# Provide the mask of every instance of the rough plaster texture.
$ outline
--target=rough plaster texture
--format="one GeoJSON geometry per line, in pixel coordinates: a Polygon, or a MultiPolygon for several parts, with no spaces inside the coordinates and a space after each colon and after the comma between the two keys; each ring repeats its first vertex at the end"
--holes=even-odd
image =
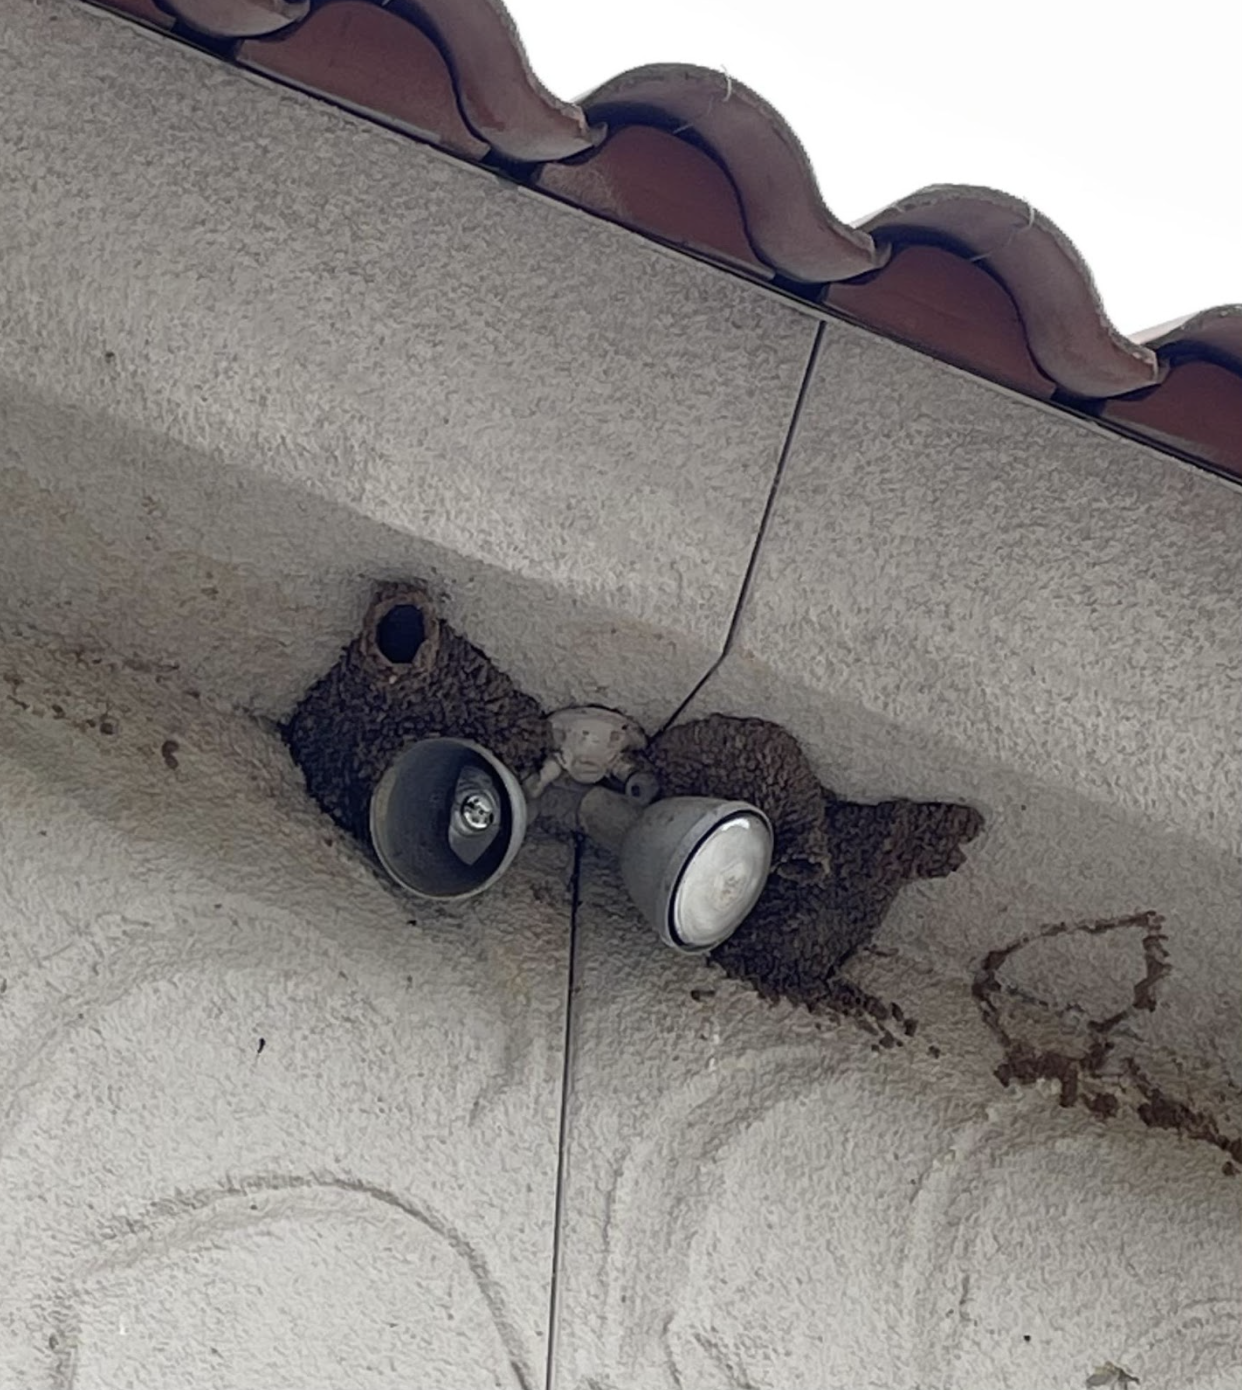
{"type": "MultiPolygon", "coordinates": [[[[841,324],[828,324],[731,652],[687,712],[764,713],[803,740],[824,780],[844,795],[874,800],[896,795],[966,801],[984,812],[985,830],[951,879],[903,892],[887,925],[891,939],[950,970],[972,972],[987,953],[1045,924],[1156,911],[1166,922],[1173,968],[1159,1009],[1144,1026],[1149,1043],[1203,1059],[1242,1084],[1239,832],[1242,828],[1242,493],[1218,479],[841,324]]],[[[1016,987],[1084,1017],[1106,1017],[1109,991],[1138,977],[1127,946],[1098,973],[1078,937],[1069,947],[1082,968],[1049,973],[1025,955],[1016,987]]]]}
{"type": "Polygon", "coordinates": [[[0,1192],[0,1385],[308,1390],[333,1385],[531,1386],[541,1381],[546,1348],[570,919],[568,846],[530,843],[521,864],[483,904],[448,910],[400,902],[308,801],[278,739],[238,716],[218,717],[168,686],[22,645],[0,650],[0,1042],[0,1192]]]}
{"type": "Polygon", "coordinates": [[[1221,1175],[1219,1153],[1121,1120],[1106,1124],[1056,1106],[1039,1090],[1002,1092],[988,1071],[988,1047],[966,991],[882,956],[864,961],[857,977],[880,995],[902,998],[918,1029],[902,1048],[880,1049],[873,1034],[781,1005],[771,1008],[700,962],[669,958],[637,923],[608,866],[587,858],[577,924],[571,1103],[560,1276],[560,1383],[602,1390],[632,1386],[869,1390],[1078,1389],[1109,1360],[1152,1386],[1228,1390],[1242,1377],[1242,1254],[1238,1182],[1221,1175]]]}
{"type": "MultiPolygon", "coordinates": [[[[1100,428],[1028,401],[844,324],[828,323],[746,608],[739,646],[747,651],[783,649],[802,677],[931,741],[967,745],[987,758],[1232,850],[1242,848],[1242,786],[1235,775],[1242,746],[1242,631],[1237,622],[1242,579],[1242,492],[1222,479],[1140,448],[1100,428]]],[[[902,785],[931,774],[922,763],[902,776],[902,785]]]]}
{"type": "Polygon", "coordinates": [[[588,853],[573,891],[568,847],[534,838],[497,891],[454,911],[415,906],[393,895],[305,798],[274,734],[178,693],[175,680],[54,653],[28,640],[0,648],[0,1056],[0,1189],[0,1384],[28,1387],[111,1386],[316,1390],[329,1386],[661,1387],[1075,1390],[1110,1360],[1151,1386],[1232,1390],[1242,1372],[1242,1185],[1208,1144],[1058,1108],[1050,1090],[1002,1091],[991,1074],[996,1051],[967,989],[900,960],[872,953],[854,967],[861,985],[902,1002],[913,1033],[887,1051],[872,1031],[763,1002],[704,963],[670,954],[634,915],[609,864],[588,853]]]}
{"type": "MultiPolygon", "coordinates": [[[[733,647],[694,706],[778,719],[803,741],[823,779],[847,796],[968,800],[988,821],[958,874],[905,890],[856,979],[920,1020],[903,1044],[779,1008],[655,948],[595,862],[580,885],[557,1289],[551,1289],[570,934],[567,849],[534,841],[502,888],[467,911],[409,913],[308,805],[276,739],[215,704],[283,714],[355,632],[374,579],[427,574],[444,588],[446,615],[544,702],[602,698],[652,722],[672,710],[722,648],[815,331],[804,310],[103,15],[44,0],[4,0],[0,76],[11,116],[0,128],[0,620],[4,765],[0,777],[0,1052],[2,1056],[0,1381],[22,1386],[394,1384],[541,1385],[550,1326],[556,1385],[1076,1389],[1109,1360],[1153,1385],[1232,1390],[1242,1376],[1238,1182],[1209,1143],[1058,1107],[1056,1085],[1000,1089],[1000,1045],[967,985],[986,956],[1053,923],[1159,913],[1170,953],[1154,1011],[1125,1022],[1116,1049],[1239,1136],[1239,568],[1242,492],[1157,454],[843,326],[830,323],[733,647]]],[[[1130,996],[1145,967],[1135,931],[1040,937],[1005,959],[1000,1000],[1010,1031],[1070,1049],[1130,996]]]]}
{"type": "Polygon", "coordinates": [[[30,610],[57,636],[181,664],[215,694],[274,713],[284,711],[356,627],[367,576],[422,574],[445,586],[450,616],[549,705],[589,694],[658,722],[707,668],[726,634],[814,336],[813,321],[764,292],[331,108],[103,14],[52,0],[5,0],[0,82],[7,104],[0,144],[0,405],[5,415],[0,533],[5,611],[30,610]]]}

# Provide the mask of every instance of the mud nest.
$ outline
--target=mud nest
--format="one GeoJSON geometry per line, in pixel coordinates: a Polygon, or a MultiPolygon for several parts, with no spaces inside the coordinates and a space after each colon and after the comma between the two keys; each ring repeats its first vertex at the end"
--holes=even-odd
{"type": "MultiPolygon", "coordinates": [[[[753,914],[711,957],[728,975],[749,982],[763,997],[840,1010],[857,993],[837,977],[841,964],[873,938],[900,888],[910,880],[948,875],[964,861],[962,847],[979,832],[983,819],[970,806],[897,800],[871,805],[843,801],[820,783],[795,738],[768,721],[715,716],[675,726],[654,739],[646,754],[665,796],[699,795],[751,801],[768,815],[776,832],[772,873],[753,914]]],[[[301,701],[281,731],[313,797],[334,820],[370,851],[369,808],[374,787],[397,754],[415,740],[446,735],[474,740],[493,752],[523,780],[540,769],[549,753],[549,727],[544,711],[483,653],[440,618],[422,588],[390,583],[377,590],[359,635],[301,701]]]]}
{"type": "Polygon", "coordinates": [[[445,735],[473,740],[490,749],[521,778],[538,771],[548,753],[548,727],[540,704],[524,693],[485,654],[437,616],[433,604],[422,589],[393,584],[380,587],[367,613],[361,634],[346,648],[332,669],[309,690],[283,728],[282,733],[314,799],[343,828],[369,848],[369,806],[373,790],[390,763],[405,746],[421,739],[445,735]]]}
{"type": "Polygon", "coordinates": [[[747,920],[711,957],[728,975],[749,982],[763,997],[838,1009],[850,995],[835,977],[841,965],[858,949],[872,940],[901,887],[915,879],[947,876],[964,862],[963,846],[980,833],[981,814],[968,805],[900,800],[867,805],[842,800],[819,782],[796,739],[768,721],[715,716],[672,727],[654,741],[648,753],[664,795],[701,795],[748,799],[768,814],[775,832],[773,869],[762,897],[747,920]]]}

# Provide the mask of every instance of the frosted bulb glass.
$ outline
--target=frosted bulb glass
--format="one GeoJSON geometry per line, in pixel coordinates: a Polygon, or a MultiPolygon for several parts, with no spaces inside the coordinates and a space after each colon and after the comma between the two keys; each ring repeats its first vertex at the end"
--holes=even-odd
{"type": "Polygon", "coordinates": [[[672,901],[672,927],[675,935],[686,947],[703,949],[717,944],[732,934],[754,907],[765,885],[771,861],[772,839],[768,825],[758,816],[742,813],[722,823],[708,834],[691,855],[681,873],[672,901]]]}

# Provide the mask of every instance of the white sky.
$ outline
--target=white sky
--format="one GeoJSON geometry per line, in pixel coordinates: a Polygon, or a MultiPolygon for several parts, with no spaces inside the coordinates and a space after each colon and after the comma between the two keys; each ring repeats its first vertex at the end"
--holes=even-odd
{"type": "Polygon", "coordinates": [[[537,74],[557,95],[574,99],[627,68],[668,60],[721,68],[756,90],[781,111],[806,146],[828,206],[846,221],[858,220],[926,184],[948,182],[986,184],[1030,200],[1070,236],[1091,266],[1110,315],[1123,331],[1134,332],[1215,304],[1242,301],[1242,0],[764,0],[507,0],[537,74]]]}

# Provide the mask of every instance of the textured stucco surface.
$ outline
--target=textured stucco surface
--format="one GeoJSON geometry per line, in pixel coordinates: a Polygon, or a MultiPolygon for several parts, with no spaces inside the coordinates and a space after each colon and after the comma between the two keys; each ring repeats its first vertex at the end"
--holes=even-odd
{"type": "MultiPolygon", "coordinates": [[[[970,801],[988,820],[960,872],[906,889],[855,978],[919,1022],[904,1044],[776,1007],[657,947],[590,855],[573,893],[568,847],[534,838],[501,888],[469,908],[443,913],[401,903],[309,805],[282,748],[251,716],[284,712],[353,635],[375,578],[428,576],[452,621],[543,701],[605,699],[650,722],[669,714],[722,651],[817,327],[784,301],[106,16],[49,0],[1,0],[0,80],[10,115],[0,133],[0,891],[0,1383],[27,1386],[544,1385],[549,1338],[557,1390],[699,1387],[1076,1390],[1108,1360],[1155,1386],[1233,1390],[1242,1376],[1240,1195],[1218,1148],[1138,1123],[1127,1064],[1242,1136],[1239,913],[1242,490],[841,324],[828,324],[733,645],[691,709],[763,715],[787,725],[840,793],[970,801]],[[1162,919],[1171,973],[1112,1036],[1118,1114],[1106,1123],[1058,1105],[1056,1085],[1000,1088],[1001,1043],[968,986],[986,956],[1059,921],[1096,923],[1147,911],[1162,919]]],[[[1000,1002],[1016,1036],[1070,1053],[1131,999],[1145,968],[1140,934],[1128,928],[1033,939],[1006,959],[1000,1002]]]]}
{"type": "MultiPolygon", "coordinates": [[[[970,973],[986,954],[1045,924],[1157,912],[1167,924],[1173,970],[1163,985],[1165,1005],[1143,1025],[1148,1042],[1224,1063],[1235,1083],[1242,1082],[1239,835],[1242,831],[1242,492],[1210,476],[843,325],[829,323],[731,650],[687,712],[760,713],[789,728],[812,753],[821,777],[840,793],[864,799],[904,796],[969,801],[987,821],[963,869],[942,884],[915,886],[901,896],[888,923],[897,940],[949,971],[970,973]]],[[[1106,1018],[1106,998],[1142,973],[1126,956],[1095,962],[1080,938],[1053,972],[1036,970],[1036,954],[1023,957],[1018,984],[1047,1003],[1106,1018]]]]}
{"type": "Polygon", "coordinates": [[[655,720],[669,715],[724,640],[813,339],[813,322],[772,297],[426,148],[107,16],[55,0],[5,0],[0,75],[7,115],[0,141],[0,400],[8,420],[0,463],[10,503],[0,515],[5,605],[11,613],[36,603],[56,634],[183,664],[227,699],[282,711],[354,628],[363,592],[359,572],[421,573],[448,590],[453,616],[530,688],[553,703],[588,693],[655,720]],[[30,553],[31,538],[74,559],[64,575],[30,553]],[[256,620],[272,640],[258,653],[249,637],[256,620]]]}
{"type": "Polygon", "coordinates": [[[1242,1375],[1242,1255],[1238,1181],[1221,1176],[1218,1153],[1124,1121],[1107,1125],[1056,1107],[1042,1091],[1002,1092],[989,1073],[990,1055],[967,991],[877,955],[856,976],[885,997],[902,999],[918,1030],[901,1049],[877,1049],[874,1035],[761,1001],[699,962],[673,960],[642,932],[607,866],[587,858],[576,935],[573,1069],[560,1284],[561,1385],[599,1387],[778,1387],[782,1390],[954,1390],[992,1385],[1010,1390],[1078,1390],[1108,1360],[1150,1385],[1226,1390],[1242,1375]]]}
{"type": "Polygon", "coordinates": [[[0,649],[0,1038],[0,1191],[0,1382],[6,1386],[290,1387],[425,1385],[522,1387],[541,1379],[546,1349],[570,916],[568,847],[528,844],[521,864],[484,903],[447,910],[399,902],[309,803],[278,739],[239,717],[218,718],[170,687],[22,645],[0,649]]]}
{"type": "Polygon", "coordinates": [[[989,1072],[997,1053],[965,988],[885,954],[867,956],[855,976],[918,1024],[901,1049],[880,1050],[874,1034],[761,1001],[705,965],[671,955],[636,917],[607,862],[587,853],[574,891],[568,847],[534,838],[500,888],[469,907],[440,911],[400,901],[310,807],[275,738],[243,717],[215,715],[165,677],[91,663],[23,641],[0,648],[0,947],[3,1140],[0,1144],[0,1382],[27,1387],[88,1387],[544,1386],[548,1337],[556,1387],[679,1387],[1076,1390],[1108,1360],[1155,1386],[1232,1390],[1242,1369],[1242,1186],[1211,1146],[1058,1108],[1048,1089],[1003,1092],[989,1072]],[[557,1278],[552,1292],[560,1105],[565,1105],[557,1278]]]}
{"type": "MultiPolygon", "coordinates": [[[[1242,584],[1242,491],[1225,481],[842,324],[827,323],[744,614],[738,648],[782,661],[787,670],[933,745],[969,746],[973,754],[1231,850],[1242,848],[1242,786],[1235,775],[1242,746],[1242,630],[1237,622],[1242,584]]],[[[935,751],[901,771],[901,789],[942,791],[935,751]]],[[[840,756],[847,779],[862,776],[867,753],[847,745],[840,756]]]]}

